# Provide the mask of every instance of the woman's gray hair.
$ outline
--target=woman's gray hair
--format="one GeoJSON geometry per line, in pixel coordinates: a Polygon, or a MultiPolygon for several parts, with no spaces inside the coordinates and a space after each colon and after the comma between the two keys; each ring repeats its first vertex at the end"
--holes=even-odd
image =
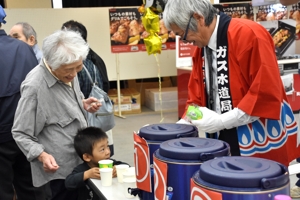
{"type": "Polygon", "coordinates": [[[63,30],[59,30],[46,37],[43,41],[43,45],[42,49],[44,57],[47,63],[54,71],[63,65],[71,64],[81,59],[85,60],[89,50],[89,46],[84,40],[79,33],[73,31],[63,30]]]}
{"type": "MultiPolygon", "coordinates": [[[[191,16],[195,13],[196,13],[204,17],[205,21],[205,25],[208,26],[212,23],[214,17],[217,13],[217,9],[213,7],[209,0],[168,0],[163,13],[163,18],[165,25],[167,29],[171,30],[171,25],[177,25],[180,29],[185,30],[188,24],[188,22],[191,16]]],[[[189,28],[193,31],[197,31],[197,21],[193,18],[192,17],[189,28]]]]}

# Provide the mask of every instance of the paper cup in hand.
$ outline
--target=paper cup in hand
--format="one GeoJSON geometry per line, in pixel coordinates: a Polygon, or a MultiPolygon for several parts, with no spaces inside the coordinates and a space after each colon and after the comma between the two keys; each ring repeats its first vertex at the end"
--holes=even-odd
{"type": "Polygon", "coordinates": [[[112,184],[112,177],[113,169],[111,168],[100,168],[99,171],[100,169],[101,182],[102,186],[111,186],[112,184]]]}
{"type": "Polygon", "coordinates": [[[101,160],[97,163],[99,164],[99,168],[113,168],[113,161],[111,160],[101,160]]]}
{"type": "Polygon", "coordinates": [[[119,183],[123,183],[123,174],[129,167],[129,165],[125,164],[121,164],[119,165],[115,165],[116,168],[118,181],[119,183]]]}
{"type": "Polygon", "coordinates": [[[136,178],[126,178],[124,177],[123,181],[123,185],[124,193],[126,198],[134,198],[135,196],[130,194],[130,190],[133,188],[134,188],[138,187],[136,185],[136,178]]]}

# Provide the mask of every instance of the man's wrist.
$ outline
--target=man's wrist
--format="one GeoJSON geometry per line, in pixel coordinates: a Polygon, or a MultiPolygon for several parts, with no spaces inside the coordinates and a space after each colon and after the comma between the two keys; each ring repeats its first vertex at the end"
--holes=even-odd
{"type": "Polygon", "coordinates": [[[225,113],[224,113],[220,115],[220,120],[222,123],[224,127],[224,128],[229,129],[234,128],[237,121],[238,120],[235,115],[234,111],[230,111],[225,113]]]}

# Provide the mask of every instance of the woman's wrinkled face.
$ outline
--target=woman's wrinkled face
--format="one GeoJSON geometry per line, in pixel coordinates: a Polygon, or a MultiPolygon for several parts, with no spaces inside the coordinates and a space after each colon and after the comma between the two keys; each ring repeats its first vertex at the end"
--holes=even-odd
{"type": "Polygon", "coordinates": [[[73,63],[64,65],[61,65],[58,69],[54,70],[51,69],[51,66],[49,66],[53,74],[61,81],[65,83],[69,83],[70,82],[76,77],[77,73],[81,71],[83,67],[83,64],[82,59],[79,60],[73,63]]]}

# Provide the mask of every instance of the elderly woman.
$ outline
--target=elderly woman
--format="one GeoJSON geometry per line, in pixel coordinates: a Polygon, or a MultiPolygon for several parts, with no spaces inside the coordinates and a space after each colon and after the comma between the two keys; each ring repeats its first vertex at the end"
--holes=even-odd
{"type": "Polygon", "coordinates": [[[92,98],[84,99],[80,89],[77,77],[77,73],[82,70],[83,62],[87,55],[89,48],[87,44],[78,33],[71,31],[64,31],[60,30],[45,38],[43,42],[43,49],[44,58],[42,62],[31,71],[21,85],[21,98],[18,105],[12,130],[13,137],[20,148],[31,163],[33,180],[33,186],[38,187],[50,182],[52,194],[52,199],[74,199],[71,192],[66,190],[64,186],[64,180],[68,174],[70,174],[73,168],[82,162],[76,154],[73,145],[73,139],[78,129],[83,128],[87,126],[86,111],[91,112],[97,111],[101,105],[96,98],[92,98]]]}

